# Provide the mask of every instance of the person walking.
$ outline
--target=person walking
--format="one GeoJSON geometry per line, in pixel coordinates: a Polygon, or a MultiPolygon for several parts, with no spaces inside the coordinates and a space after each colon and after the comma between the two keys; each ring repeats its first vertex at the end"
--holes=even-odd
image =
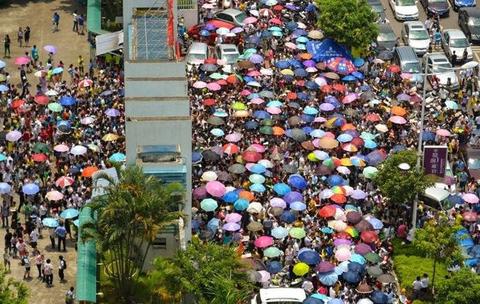
{"type": "Polygon", "coordinates": [[[52,19],[53,27],[52,32],[54,32],[59,31],[59,27],[60,15],[56,12],[54,12],[52,19]]]}
{"type": "Polygon", "coordinates": [[[55,230],[53,229],[49,229],[49,236],[51,243],[51,248],[54,249],[55,247],[55,230]]]}
{"type": "Polygon", "coordinates": [[[60,282],[64,282],[65,281],[64,277],[65,278],[64,272],[67,267],[67,264],[63,256],[61,254],[59,257],[59,268],[58,272],[60,280],[60,282]]]}
{"type": "Polygon", "coordinates": [[[10,253],[11,253],[11,242],[13,235],[7,227],[6,233],[4,237],[4,249],[10,253]]]}
{"type": "Polygon", "coordinates": [[[73,286],[66,292],[65,299],[65,304],[74,304],[75,298],[74,288],[73,286]]]}
{"type": "Polygon", "coordinates": [[[79,33],[78,32],[78,16],[79,16],[76,10],[75,10],[73,14],[72,13],[73,17],[73,26],[72,31],[79,33]]]}
{"type": "Polygon", "coordinates": [[[81,74],[83,77],[84,71],[84,60],[82,56],[80,54],[78,57],[78,67],[81,74]]]}
{"type": "Polygon", "coordinates": [[[2,221],[2,228],[8,228],[9,226],[10,207],[10,206],[8,203],[4,202],[2,205],[1,211],[2,221]]]}
{"type": "Polygon", "coordinates": [[[63,251],[66,252],[66,236],[67,232],[64,226],[64,224],[62,221],[59,226],[55,229],[55,234],[57,237],[58,244],[57,245],[57,250],[60,251],[61,251],[61,246],[63,243],[63,251]]]}
{"type": "Polygon", "coordinates": [[[53,266],[50,259],[47,259],[46,262],[43,267],[44,267],[44,274],[47,287],[52,287],[53,283],[53,266]]]}
{"type": "Polygon", "coordinates": [[[29,26],[27,26],[24,31],[24,38],[25,46],[27,47],[29,46],[29,42],[30,38],[31,30],[29,26]]]}
{"type": "Polygon", "coordinates": [[[421,276],[417,276],[416,280],[414,281],[412,285],[413,287],[413,299],[418,299],[420,297],[422,288],[422,283],[420,277],[421,276]]]}
{"type": "Polygon", "coordinates": [[[17,42],[19,43],[19,47],[22,47],[23,39],[23,35],[24,33],[22,27],[19,27],[17,34],[17,42]]]}
{"type": "Polygon", "coordinates": [[[78,18],[78,34],[80,35],[84,35],[84,24],[85,20],[83,15],[81,14],[78,18]]]}
{"type": "Polygon", "coordinates": [[[27,252],[25,256],[23,256],[22,261],[23,266],[24,264],[25,270],[23,277],[24,280],[30,279],[31,277],[30,273],[31,269],[30,259],[27,252]]]}
{"type": "Polygon", "coordinates": [[[4,267],[4,269],[8,271],[9,273],[11,270],[11,260],[10,262],[11,257],[8,251],[6,250],[3,255],[4,267]]]}
{"type": "Polygon", "coordinates": [[[44,263],[44,255],[37,251],[37,255],[35,257],[35,264],[37,268],[38,272],[38,278],[44,280],[44,277],[42,267],[44,263]]]}
{"type": "Polygon", "coordinates": [[[6,34],[4,38],[4,56],[5,58],[9,58],[11,55],[10,48],[11,40],[8,34],[6,34]],[[8,56],[7,54],[8,52],[8,56]]]}
{"type": "Polygon", "coordinates": [[[39,57],[39,53],[38,49],[36,45],[33,45],[33,46],[31,50],[31,55],[33,63],[33,64],[36,68],[37,64],[39,57]]]}

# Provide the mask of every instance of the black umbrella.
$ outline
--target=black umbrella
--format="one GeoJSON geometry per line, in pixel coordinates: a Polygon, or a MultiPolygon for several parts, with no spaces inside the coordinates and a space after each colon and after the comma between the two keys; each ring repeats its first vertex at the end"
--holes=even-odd
{"type": "Polygon", "coordinates": [[[235,174],[243,174],[246,170],[245,166],[241,164],[233,164],[235,165],[231,165],[228,169],[229,172],[235,174]]]}
{"type": "Polygon", "coordinates": [[[207,150],[202,152],[203,160],[207,162],[215,162],[220,160],[220,155],[210,150],[207,150]]]}

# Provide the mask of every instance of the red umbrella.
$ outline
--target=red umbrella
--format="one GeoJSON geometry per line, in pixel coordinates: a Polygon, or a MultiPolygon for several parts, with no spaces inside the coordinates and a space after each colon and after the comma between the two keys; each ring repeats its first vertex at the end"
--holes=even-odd
{"type": "Polygon", "coordinates": [[[364,145],[364,141],[363,139],[359,137],[355,137],[355,139],[354,137],[350,143],[356,146],[356,147],[360,147],[364,145]]]}
{"type": "Polygon", "coordinates": [[[376,113],[371,113],[365,116],[365,120],[372,122],[376,122],[381,121],[381,120],[380,116],[376,113]]]}
{"type": "Polygon", "coordinates": [[[346,89],[345,85],[338,83],[337,83],[333,85],[333,89],[339,92],[345,92],[346,90],[346,89]]]}
{"type": "Polygon", "coordinates": [[[333,205],[327,205],[323,207],[318,211],[318,215],[321,217],[325,218],[332,217],[335,215],[336,211],[336,207],[333,205]]]}
{"type": "Polygon", "coordinates": [[[282,21],[281,20],[277,18],[272,18],[274,19],[270,19],[269,22],[272,24],[278,25],[282,25],[282,21]]]}
{"type": "Polygon", "coordinates": [[[283,6],[278,4],[274,6],[273,9],[274,11],[278,11],[279,12],[283,10],[283,6]]]}
{"type": "Polygon", "coordinates": [[[55,183],[57,187],[59,187],[64,188],[69,186],[73,184],[74,183],[74,179],[70,177],[64,176],[63,176],[58,179],[57,179],[55,183]]]}
{"type": "Polygon", "coordinates": [[[389,71],[395,73],[399,73],[401,70],[399,66],[397,65],[390,65],[388,68],[389,71]]]}
{"type": "Polygon", "coordinates": [[[222,79],[221,79],[217,81],[218,84],[222,86],[227,85],[228,84],[226,80],[222,79]]]}
{"type": "Polygon", "coordinates": [[[339,194],[335,194],[331,196],[330,199],[334,202],[338,204],[342,204],[346,203],[347,199],[346,199],[345,195],[339,194]]]}
{"type": "Polygon", "coordinates": [[[462,214],[464,220],[468,222],[476,222],[478,217],[477,213],[472,211],[467,211],[462,214]]]}
{"type": "Polygon", "coordinates": [[[255,163],[262,159],[262,155],[259,153],[255,151],[246,151],[242,153],[242,156],[243,160],[250,162],[255,163]]]}
{"type": "Polygon", "coordinates": [[[237,84],[239,81],[238,77],[234,74],[232,74],[228,76],[226,80],[228,82],[226,83],[233,84],[237,84]]]}
{"type": "Polygon", "coordinates": [[[325,93],[329,93],[332,92],[333,89],[331,85],[326,85],[322,87],[321,86],[321,91],[325,93]]]}
{"type": "Polygon", "coordinates": [[[21,99],[17,99],[13,101],[12,104],[11,103],[13,109],[16,109],[24,105],[25,104],[25,100],[21,99]]]}
{"type": "Polygon", "coordinates": [[[203,105],[208,106],[213,106],[216,102],[216,100],[211,98],[207,99],[204,99],[202,102],[203,105]]]}
{"type": "Polygon", "coordinates": [[[37,95],[34,97],[34,101],[38,104],[43,105],[47,105],[49,102],[49,98],[45,95],[37,95]]]}
{"type": "Polygon", "coordinates": [[[230,155],[235,154],[239,152],[239,148],[236,144],[230,143],[223,145],[222,149],[224,153],[230,155]]]}
{"type": "Polygon", "coordinates": [[[48,159],[47,155],[46,155],[42,153],[37,153],[32,155],[32,159],[36,162],[43,162],[47,160],[48,159]]]}
{"type": "Polygon", "coordinates": [[[378,240],[378,235],[373,231],[363,231],[361,234],[361,239],[366,243],[372,243],[378,240]]]}

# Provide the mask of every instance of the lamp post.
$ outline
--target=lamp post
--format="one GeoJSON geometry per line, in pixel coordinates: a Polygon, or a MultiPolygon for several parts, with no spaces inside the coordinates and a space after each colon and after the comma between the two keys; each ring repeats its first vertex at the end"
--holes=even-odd
{"type": "MultiPolygon", "coordinates": [[[[424,60],[423,82],[422,103],[421,108],[420,127],[417,148],[417,158],[416,169],[419,173],[421,169],[422,151],[422,146],[424,129],[425,109],[427,88],[427,76],[432,76],[436,74],[428,74],[429,68],[428,59],[431,53],[427,53],[423,56],[424,60]]],[[[455,71],[469,69],[477,67],[479,63],[475,61],[470,61],[457,68],[445,68],[445,70],[451,71],[455,71]]],[[[413,203],[412,218],[412,225],[414,232],[416,228],[418,200],[418,193],[413,203]]]]}

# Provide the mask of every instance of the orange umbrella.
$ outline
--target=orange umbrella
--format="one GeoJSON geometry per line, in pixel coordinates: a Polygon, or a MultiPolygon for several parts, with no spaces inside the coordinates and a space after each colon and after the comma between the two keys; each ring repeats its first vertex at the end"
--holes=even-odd
{"type": "Polygon", "coordinates": [[[356,130],[356,128],[352,123],[348,123],[344,125],[341,128],[342,131],[352,130],[356,130]]]}
{"type": "Polygon", "coordinates": [[[324,137],[320,139],[318,143],[319,147],[323,148],[324,149],[332,149],[338,147],[339,144],[337,140],[329,137],[324,137]]]}
{"type": "Polygon", "coordinates": [[[312,55],[309,53],[303,53],[299,54],[300,59],[304,60],[308,60],[312,58],[312,55]]]}
{"type": "Polygon", "coordinates": [[[222,149],[224,153],[230,155],[235,154],[239,152],[239,147],[237,145],[230,143],[223,145],[222,149]]]}
{"type": "Polygon", "coordinates": [[[99,170],[96,166],[90,166],[85,168],[84,168],[82,172],[82,176],[85,177],[92,177],[93,174],[99,170]]]}
{"type": "Polygon", "coordinates": [[[239,81],[238,77],[234,74],[232,74],[228,76],[226,80],[228,82],[226,83],[233,84],[237,84],[239,81]]]}
{"type": "Polygon", "coordinates": [[[339,194],[335,194],[331,196],[330,199],[331,200],[336,203],[338,204],[342,204],[346,203],[347,199],[346,199],[345,195],[339,194]]]}
{"type": "Polygon", "coordinates": [[[249,201],[249,202],[254,200],[254,194],[252,192],[244,190],[243,190],[239,192],[239,198],[245,199],[245,200],[249,201]]]}
{"type": "Polygon", "coordinates": [[[404,108],[398,106],[394,106],[391,108],[391,112],[393,115],[404,116],[408,113],[407,112],[404,108]]]}
{"type": "Polygon", "coordinates": [[[278,126],[274,126],[273,128],[272,126],[272,132],[273,132],[272,134],[276,136],[283,136],[285,134],[285,130],[282,128],[278,126]]]}

